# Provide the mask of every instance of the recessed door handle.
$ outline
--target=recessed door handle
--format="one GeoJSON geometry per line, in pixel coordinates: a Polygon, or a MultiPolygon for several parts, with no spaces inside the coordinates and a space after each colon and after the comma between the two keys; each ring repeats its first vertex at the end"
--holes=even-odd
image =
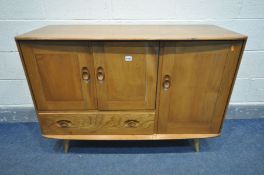
{"type": "Polygon", "coordinates": [[[162,85],[164,90],[168,90],[170,88],[171,84],[171,79],[169,75],[165,75],[163,79],[163,81],[162,85]]]}
{"type": "Polygon", "coordinates": [[[91,77],[90,78],[90,73],[88,68],[87,67],[83,67],[82,69],[82,73],[80,74],[82,74],[82,78],[85,83],[88,83],[91,77]]]}
{"type": "Polygon", "coordinates": [[[102,83],[103,82],[105,78],[104,69],[102,67],[98,67],[97,70],[97,80],[102,83]]]}

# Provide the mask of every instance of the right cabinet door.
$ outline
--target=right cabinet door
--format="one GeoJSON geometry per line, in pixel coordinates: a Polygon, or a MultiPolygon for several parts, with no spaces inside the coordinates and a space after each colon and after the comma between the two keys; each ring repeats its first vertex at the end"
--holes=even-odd
{"type": "Polygon", "coordinates": [[[236,41],[186,41],[184,42],[162,42],[161,44],[159,72],[159,95],[158,108],[159,112],[158,121],[158,133],[177,133],[182,134],[219,133],[222,121],[229,98],[239,61],[239,56],[242,46],[242,42],[236,41]]]}

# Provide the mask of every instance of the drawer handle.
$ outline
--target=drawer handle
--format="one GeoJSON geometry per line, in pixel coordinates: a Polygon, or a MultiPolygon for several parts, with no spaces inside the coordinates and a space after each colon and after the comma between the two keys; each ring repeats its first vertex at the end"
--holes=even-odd
{"type": "Polygon", "coordinates": [[[102,83],[105,78],[104,69],[102,67],[98,67],[97,70],[97,80],[102,83]]]}
{"type": "Polygon", "coordinates": [[[170,76],[169,75],[165,75],[163,81],[163,85],[162,85],[164,90],[168,90],[170,88],[171,84],[170,76]]]}
{"type": "Polygon", "coordinates": [[[68,120],[60,120],[56,122],[57,127],[64,128],[69,128],[72,124],[72,122],[68,120]]]}
{"type": "Polygon", "coordinates": [[[86,83],[88,83],[90,79],[90,75],[89,70],[87,67],[83,67],[81,72],[83,81],[86,83]]]}
{"type": "Polygon", "coordinates": [[[137,128],[139,125],[139,121],[135,120],[128,120],[123,123],[126,125],[123,125],[127,128],[137,128]]]}

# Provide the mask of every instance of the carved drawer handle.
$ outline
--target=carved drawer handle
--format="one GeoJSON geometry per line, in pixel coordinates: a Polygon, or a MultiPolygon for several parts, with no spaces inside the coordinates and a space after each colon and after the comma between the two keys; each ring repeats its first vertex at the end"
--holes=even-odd
{"type": "Polygon", "coordinates": [[[63,128],[67,128],[71,127],[72,123],[71,121],[67,120],[60,120],[56,122],[57,127],[63,128]]]}
{"type": "Polygon", "coordinates": [[[89,71],[87,67],[83,67],[82,70],[82,78],[85,83],[88,83],[90,79],[90,75],[89,71]]]}
{"type": "Polygon", "coordinates": [[[139,121],[135,120],[127,120],[123,123],[126,124],[124,126],[128,128],[137,128],[139,125],[139,121]]]}

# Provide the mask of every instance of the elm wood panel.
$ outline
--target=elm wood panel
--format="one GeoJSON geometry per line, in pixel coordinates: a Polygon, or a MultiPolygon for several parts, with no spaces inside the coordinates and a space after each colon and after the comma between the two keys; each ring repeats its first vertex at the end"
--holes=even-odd
{"type": "MultiPolygon", "coordinates": [[[[225,79],[232,81],[234,74],[224,78],[227,69],[235,70],[236,64],[230,64],[229,59],[230,52],[234,52],[234,45],[238,42],[224,41],[203,41],[199,42],[166,42],[162,43],[161,52],[161,68],[160,72],[161,80],[159,87],[160,87],[160,94],[158,128],[158,133],[175,133],[179,134],[206,133],[217,133],[213,127],[213,123],[218,120],[223,118],[223,109],[219,109],[226,104],[219,104],[219,100],[222,98],[227,100],[228,96],[219,92],[221,88],[225,88],[229,89],[231,85],[226,83],[225,79]],[[166,76],[169,76],[170,86],[167,90],[163,88],[166,76]]],[[[214,127],[221,126],[221,121],[216,124],[214,127]]],[[[238,59],[236,56],[236,63],[237,63],[238,59]]]]}
{"type": "Polygon", "coordinates": [[[150,109],[155,109],[156,86],[157,80],[158,54],[158,42],[132,42],[134,41],[126,42],[107,42],[93,42],[93,53],[95,65],[95,73],[97,77],[101,71],[104,77],[102,81],[98,80],[96,81],[97,87],[98,109],[103,110],[127,110],[150,109]],[[125,61],[125,56],[132,56],[132,61],[125,61]]]}
{"type": "Polygon", "coordinates": [[[65,42],[67,41],[59,42],[51,41],[47,42],[43,41],[42,42],[36,41],[22,41],[20,44],[26,69],[37,106],[38,110],[75,110],[96,109],[97,107],[94,83],[94,79],[93,60],[91,54],[91,49],[88,42],[65,42]],[[90,73],[90,80],[88,83],[82,80],[82,74],[81,70],[86,66],[90,73]]]}
{"type": "Polygon", "coordinates": [[[227,65],[230,65],[226,67],[223,75],[222,84],[225,86],[221,86],[219,90],[219,99],[215,105],[219,107],[217,108],[216,108],[214,116],[222,116],[220,117],[215,118],[215,120],[212,120],[211,130],[216,133],[217,132],[221,132],[221,130],[226,111],[230,100],[235,81],[240,64],[243,53],[245,47],[246,41],[239,41],[235,42],[232,42],[232,46],[230,51],[229,52],[227,65]]]}
{"type": "Polygon", "coordinates": [[[230,40],[245,39],[246,36],[237,33],[217,26],[211,25],[51,25],[24,34],[16,37],[16,40],[230,40]]]}
{"type": "Polygon", "coordinates": [[[21,63],[22,63],[23,70],[28,84],[30,92],[31,98],[33,102],[34,108],[37,109],[37,105],[35,100],[32,88],[28,74],[28,73],[26,69],[25,63],[23,57],[23,55],[19,41],[16,41],[16,45],[19,53],[21,63]]]}
{"type": "Polygon", "coordinates": [[[118,134],[122,135],[127,134],[154,134],[154,122],[155,112],[102,112],[96,111],[98,112],[76,113],[40,113],[38,115],[43,135],[59,135],[78,134],[82,135],[91,134],[102,134],[106,135],[113,134],[118,134]]]}
{"type": "Polygon", "coordinates": [[[186,139],[205,138],[211,138],[220,136],[220,134],[162,134],[142,135],[44,135],[46,134],[42,135],[46,138],[55,139],[75,140],[162,140],[181,139],[186,139]]]}

